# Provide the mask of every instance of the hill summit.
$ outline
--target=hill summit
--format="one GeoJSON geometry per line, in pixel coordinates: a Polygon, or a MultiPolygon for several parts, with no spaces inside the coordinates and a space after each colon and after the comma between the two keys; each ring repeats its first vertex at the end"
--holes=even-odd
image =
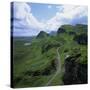
{"type": "Polygon", "coordinates": [[[49,36],[49,34],[43,31],[39,31],[41,32],[37,35],[37,38],[44,38],[48,36],[49,36]]]}

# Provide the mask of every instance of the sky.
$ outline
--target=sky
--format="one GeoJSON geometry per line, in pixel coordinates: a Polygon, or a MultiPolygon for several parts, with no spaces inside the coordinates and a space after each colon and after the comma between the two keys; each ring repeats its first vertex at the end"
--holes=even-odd
{"type": "Polygon", "coordinates": [[[11,14],[11,19],[12,17],[11,22],[12,20],[11,25],[12,28],[13,26],[13,36],[33,36],[37,35],[40,31],[44,31],[48,33],[52,31],[57,31],[57,30],[61,25],[68,24],[74,25],[77,24],[88,24],[88,8],[87,6],[71,5],[67,5],[51,4],[44,4],[34,3],[18,2],[13,2],[13,4],[11,8],[12,9],[11,14]]]}

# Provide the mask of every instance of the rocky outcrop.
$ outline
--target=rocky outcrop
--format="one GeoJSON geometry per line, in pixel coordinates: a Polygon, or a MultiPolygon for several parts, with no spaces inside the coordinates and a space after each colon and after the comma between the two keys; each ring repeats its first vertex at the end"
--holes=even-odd
{"type": "Polygon", "coordinates": [[[81,44],[86,45],[87,43],[87,34],[83,33],[79,35],[75,35],[74,40],[79,44],[81,44]]]}
{"type": "Polygon", "coordinates": [[[87,64],[80,63],[78,62],[79,58],[81,55],[79,52],[78,54],[77,54],[74,56],[70,56],[65,59],[65,70],[63,78],[63,81],[65,85],[76,84],[83,84],[87,83],[87,64]]]}
{"type": "Polygon", "coordinates": [[[40,31],[40,32],[37,36],[36,38],[44,38],[48,36],[49,36],[49,34],[43,31],[40,31]]]}
{"type": "Polygon", "coordinates": [[[57,34],[65,33],[67,31],[65,29],[61,28],[59,28],[57,32],[57,34]]]}

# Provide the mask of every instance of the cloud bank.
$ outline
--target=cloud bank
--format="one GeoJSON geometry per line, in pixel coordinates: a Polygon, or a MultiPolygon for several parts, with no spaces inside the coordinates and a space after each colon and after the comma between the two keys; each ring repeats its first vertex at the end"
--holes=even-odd
{"type": "MultiPolygon", "coordinates": [[[[82,6],[66,5],[59,5],[61,6],[57,5],[56,8],[57,10],[58,8],[58,12],[56,12],[54,17],[52,17],[48,20],[44,22],[41,22],[41,20],[39,20],[33,15],[31,6],[26,3],[16,2],[14,2],[13,9],[14,12],[12,13],[14,13],[13,16],[14,19],[13,20],[14,34],[17,35],[19,34],[20,35],[19,33],[21,33],[21,35],[35,35],[42,30],[49,32],[53,30],[57,30],[58,28],[59,27],[64,24],[76,24],[78,23],[83,24],[87,24],[88,10],[87,6],[82,6]]],[[[48,6],[47,4],[48,9],[52,8],[52,6],[50,5],[48,6]]]]}

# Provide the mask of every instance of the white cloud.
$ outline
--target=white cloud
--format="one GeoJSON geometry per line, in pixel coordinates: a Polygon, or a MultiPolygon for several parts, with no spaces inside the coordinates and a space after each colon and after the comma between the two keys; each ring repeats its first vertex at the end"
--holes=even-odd
{"type": "Polygon", "coordinates": [[[48,5],[49,10],[51,8],[53,7],[50,5],[48,5]]]}
{"type": "Polygon", "coordinates": [[[63,11],[63,5],[57,5],[56,8],[57,9],[61,12],[63,11]]]}
{"type": "MultiPolygon", "coordinates": [[[[67,5],[63,5],[55,7],[58,9],[58,12],[56,12],[55,16],[45,22],[45,21],[43,22],[42,20],[41,22],[35,18],[36,17],[32,14],[30,5],[29,5],[26,3],[16,3],[15,1],[14,6],[14,18],[19,19],[19,21],[15,20],[17,21],[14,21],[14,25],[21,27],[24,27],[29,28],[27,30],[31,29],[39,31],[42,30],[49,31],[53,30],[57,30],[59,26],[65,24],[69,24],[74,20],[78,20],[78,19],[86,16],[87,17],[88,13],[87,15],[88,10],[87,12],[87,7],[83,6],[79,6],[67,5]]],[[[48,8],[52,8],[52,6],[50,5],[48,5],[48,8]]]]}
{"type": "Polygon", "coordinates": [[[33,13],[29,14],[28,14],[26,18],[26,21],[27,25],[33,28],[40,29],[41,30],[42,28],[43,30],[44,24],[38,21],[32,14],[33,13]]]}
{"type": "MultiPolygon", "coordinates": [[[[58,12],[60,16],[64,17],[62,18],[66,18],[73,19],[75,17],[81,17],[87,15],[87,7],[83,6],[79,6],[71,5],[63,5],[62,7],[61,5],[62,11],[63,12],[58,12]]],[[[60,9],[60,8],[59,7],[59,9],[60,9]]]]}
{"type": "Polygon", "coordinates": [[[25,3],[18,2],[14,2],[14,17],[20,19],[24,19],[26,17],[27,13],[30,13],[31,12],[31,8],[25,3]]]}
{"type": "Polygon", "coordinates": [[[16,23],[20,26],[18,27],[22,26],[20,27],[25,26],[26,28],[30,28],[40,30],[44,28],[44,24],[40,22],[35,18],[31,12],[31,9],[29,5],[25,3],[19,3],[15,2],[14,5],[14,18],[20,19],[21,20],[16,23]]]}
{"type": "MultiPolygon", "coordinates": [[[[59,6],[55,7],[58,8],[58,11],[54,17],[47,21],[47,27],[50,31],[50,28],[52,30],[53,28],[53,30],[57,29],[60,25],[67,24],[72,24],[73,19],[74,20],[78,20],[76,21],[79,22],[78,19],[79,21],[81,17],[82,20],[84,16],[85,17],[86,16],[87,18],[88,13],[87,15],[88,11],[88,10],[86,6],[82,6],[68,5],[61,5],[63,6],[59,6]]],[[[83,23],[82,21],[81,23],[83,23]]]]}

